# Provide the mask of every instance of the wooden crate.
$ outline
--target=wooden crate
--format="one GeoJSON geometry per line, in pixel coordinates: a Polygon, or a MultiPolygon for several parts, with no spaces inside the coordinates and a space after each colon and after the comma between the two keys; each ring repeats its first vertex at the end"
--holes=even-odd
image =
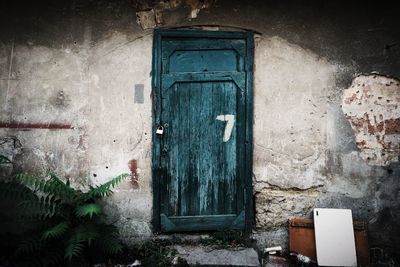
{"type": "MultiPolygon", "coordinates": [[[[317,261],[316,253],[316,249],[314,229],[314,223],[312,219],[292,218],[294,219],[289,219],[289,247],[290,251],[296,252],[303,255],[310,257],[312,260],[317,261]]],[[[367,234],[367,226],[365,222],[353,221],[354,229],[356,248],[357,260],[358,266],[368,266],[370,262],[368,241],[367,234]]]]}

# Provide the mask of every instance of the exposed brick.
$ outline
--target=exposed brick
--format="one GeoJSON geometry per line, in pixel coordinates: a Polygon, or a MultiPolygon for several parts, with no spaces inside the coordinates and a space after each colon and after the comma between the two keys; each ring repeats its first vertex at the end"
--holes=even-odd
{"type": "Polygon", "coordinates": [[[355,134],[357,147],[360,149],[360,156],[371,165],[389,165],[391,162],[398,161],[400,153],[400,111],[398,108],[400,100],[400,86],[397,80],[383,76],[374,74],[375,75],[362,75],[353,80],[352,86],[344,91],[342,103],[342,109],[350,123],[355,134]]]}
{"type": "Polygon", "coordinates": [[[393,119],[385,120],[385,133],[388,134],[400,134],[400,118],[396,118],[398,119],[393,119]]]}

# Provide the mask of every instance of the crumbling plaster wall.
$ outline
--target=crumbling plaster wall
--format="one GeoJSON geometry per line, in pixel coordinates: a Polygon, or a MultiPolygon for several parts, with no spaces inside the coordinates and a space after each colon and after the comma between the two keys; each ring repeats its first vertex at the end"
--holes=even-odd
{"type": "MultiPolygon", "coordinates": [[[[9,145],[1,147],[0,154],[13,155],[12,159],[14,172],[22,171],[40,174],[45,174],[47,170],[55,171],[64,179],[69,179],[76,187],[102,183],[122,173],[130,173],[131,177],[117,188],[115,194],[106,200],[106,210],[110,215],[110,220],[120,227],[122,236],[129,242],[138,238],[147,238],[152,234],[150,225],[152,200],[151,187],[151,100],[150,96],[152,36],[148,33],[144,33],[133,30],[128,36],[120,26],[126,23],[121,20],[117,30],[113,30],[115,20],[120,19],[121,3],[104,3],[99,4],[95,18],[84,18],[80,5],[70,6],[71,2],[56,5],[47,10],[45,6],[34,6],[27,10],[34,14],[22,19],[18,12],[8,20],[2,21],[2,27],[16,27],[24,25],[21,30],[2,36],[0,43],[1,124],[0,135],[2,141],[17,140],[20,146],[13,147],[9,145]],[[142,85],[144,91],[140,101],[135,103],[135,85],[142,85]],[[105,10],[112,10],[112,15],[105,10]],[[104,19],[99,23],[100,16],[104,19]]],[[[134,25],[137,29],[134,11],[126,27],[134,25]]]]}
{"type": "MultiPolygon", "coordinates": [[[[49,168],[74,181],[76,185],[101,183],[123,172],[131,173],[132,179],[124,182],[107,201],[107,210],[113,222],[120,226],[123,236],[128,240],[152,236],[151,223],[152,194],[151,187],[151,73],[152,27],[187,27],[191,25],[206,25],[209,30],[234,30],[247,29],[256,31],[254,86],[254,160],[255,238],[267,245],[284,245],[287,240],[286,222],[289,217],[309,217],[314,207],[352,208],[355,219],[370,222],[372,245],[395,247],[398,242],[390,238],[398,235],[399,193],[399,163],[390,161],[385,164],[371,165],[362,155],[358,138],[346,116],[346,107],[341,102],[356,73],[376,71],[400,77],[400,52],[395,43],[400,35],[398,28],[391,28],[390,16],[384,13],[377,15],[369,8],[360,13],[357,6],[350,6],[345,10],[338,4],[270,2],[220,1],[135,1],[60,2],[52,5],[27,6],[25,11],[13,6],[2,17],[0,39],[0,68],[1,138],[15,138],[22,146],[4,148],[13,158],[14,171],[42,172],[49,168]],[[143,101],[134,101],[135,85],[143,85],[143,101]],[[386,16],[383,24],[380,16],[386,16]]],[[[360,113],[370,110],[370,106],[362,104],[360,113]]],[[[392,105],[400,102],[396,97],[390,97],[392,105]]]]}
{"type": "Polygon", "coordinates": [[[255,197],[256,225],[260,227],[272,228],[285,225],[288,218],[296,216],[300,217],[307,216],[316,203],[318,195],[318,188],[325,184],[325,161],[327,126],[327,103],[328,97],[335,88],[335,76],[338,67],[308,51],[277,37],[263,38],[256,43],[255,54],[254,142],[254,160],[253,164],[255,197]]]}

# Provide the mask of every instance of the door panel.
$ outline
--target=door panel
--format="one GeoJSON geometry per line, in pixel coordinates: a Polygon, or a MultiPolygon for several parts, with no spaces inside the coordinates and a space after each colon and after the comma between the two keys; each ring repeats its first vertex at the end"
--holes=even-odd
{"type": "Polygon", "coordinates": [[[162,40],[162,73],[183,72],[196,72],[219,71],[244,71],[244,58],[246,50],[246,42],[242,39],[220,39],[216,38],[211,41],[210,39],[188,38],[176,38],[174,39],[162,40]]]}
{"type": "Polygon", "coordinates": [[[232,82],[188,82],[186,83],[176,83],[167,91],[167,95],[163,101],[162,121],[168,124],[163,137],[164,151],[163,159],[167,170],[167,179],[161,181],[161,186],[168,188],[168,195],[165,193],[163,203],[168,203],[168,209],[163,207],[162,211],[171,216],[180,216],[233,214],[237,210],[236,203],[236,158],[237,128],[234,120],[232,127],[229,131],[229,137],[227,141],[223,140],[227,122],[223,120],[217,120],[218,116],[229,114],[236,120],[237,98],[237,86],[232,82]]]}
{"type": "Polygon", "coordinates": [[[155,205],[158,211],[155,215],[162,231],[190,231],[232,229],[244,229],[247,211],[246,201],[248,192],[249,171],[248,160],[249,152],[247,144],[249,135],[248,106],[248,77],[252,73],[246,70],[246,54],[248,50],[248,38],[212,38],[200,36],[182,38],[181,33],[176,36],[168,36],[157,41],[160,58],[156,61],[158,73],[153,85],[159,88],[156,92],[160,103],[156,106],[154,127],[164,126],[163,135],[153,135],[153,171],[156,187],[155,205]]]}
{"type": "Polygon", "coordinates": [[[237,55],[234,50],[230,50],[224,49],[226,50],[177,50],[170,56],[169,61],[169,72],[197,72],[220,71],[237,71],[237,63],[236,59],[237,55]]]}

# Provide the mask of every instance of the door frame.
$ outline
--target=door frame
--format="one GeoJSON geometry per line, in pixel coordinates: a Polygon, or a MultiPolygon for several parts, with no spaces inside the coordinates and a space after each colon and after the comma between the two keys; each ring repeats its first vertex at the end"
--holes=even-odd
{"type": "Polygon", "coordinates": [[[213,38],[240,39],[246,40],[246,55],[245,59],[246,85],[245,99],[246,104],[245,127],[245,159],[243,165],[245,175],[244,180],[245,230],[249,234],[251,231],[254,219],[253,202],[252,173],[253,174],[252,168],[253,136],[253,72],[254,50],[254,37],[252,32],[205,31],[196,30],[155,29],[153,36],[152,85],[152,178],[153,200],[153,214],[152,219],[153,229],[156,233],[161,231],[160,218],[160,168],[161,170],[160,157],[161,153],[160,148],[160,139],[156,134],[156,130],[160,122],[161,108],[161,102],[160,98],[161,92],[161,41],[163,37],[186,37],[213,38]]]}

